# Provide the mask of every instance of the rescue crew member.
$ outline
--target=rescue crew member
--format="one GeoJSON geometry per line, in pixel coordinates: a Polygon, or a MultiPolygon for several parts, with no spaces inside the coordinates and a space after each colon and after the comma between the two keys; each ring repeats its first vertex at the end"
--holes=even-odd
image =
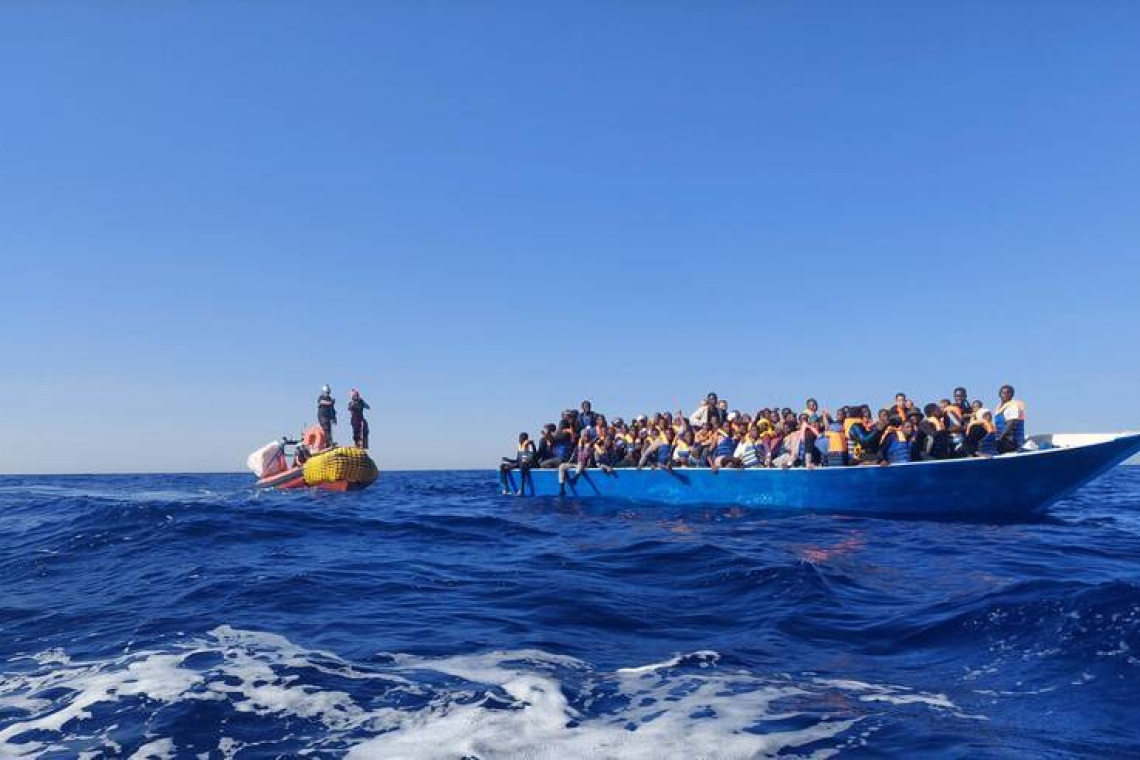
{"type": "Polygon", "coordinates": [[[317,421],[325,436],[325,446],[330,448],[333,444],[332,432],[331,427],[337,423],[337,416],[335,408],[335,400],[331,395],[331,390],[328,384],[323,386],[321,394],[318,398],[317,421]]]}
{"type": "Polygon", "coordinates": [[[350,420],[353,432],[354,443],[357,447],[365,449],[369,448],[369,425],[364,416],[364,411],[370,408],[369,404],[363,400],[357,389],[352,389],[347,407],[350,414],[350,420]]]}

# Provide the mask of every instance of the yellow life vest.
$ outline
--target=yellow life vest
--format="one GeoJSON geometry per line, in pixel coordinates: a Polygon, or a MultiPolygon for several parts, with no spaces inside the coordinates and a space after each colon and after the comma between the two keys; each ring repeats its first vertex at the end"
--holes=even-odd
{"type": "Polygon", "coordinates": [[[826,434],[828,445],[828,453],[845,453],[847,450],[847,442],[845,432],[833,430],[828,430],[826,434]]]}

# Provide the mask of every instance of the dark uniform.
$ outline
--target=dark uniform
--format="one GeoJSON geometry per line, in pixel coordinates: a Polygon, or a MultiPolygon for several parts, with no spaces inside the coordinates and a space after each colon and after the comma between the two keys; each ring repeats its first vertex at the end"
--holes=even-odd
{"type": "Polygon", "coordinates": [[[366,449],[369,447],[369,428],[368,423],[364,416],[364,411],[371,408],[359,395],[355,395],[348,403],[347,407],[350,413],[350,420],[353,432],[354,444],[358,447],[366,449]]]}
{"type": "Polygon", "coordinates": [[[337,420],[337,416],[335,408],[335,399],[332,398],[330,393],[322,393],[318,398],[317,420],[325,435],[326,441],[326,445],[331,446],[333,441],[331,427],[337,420]]]}

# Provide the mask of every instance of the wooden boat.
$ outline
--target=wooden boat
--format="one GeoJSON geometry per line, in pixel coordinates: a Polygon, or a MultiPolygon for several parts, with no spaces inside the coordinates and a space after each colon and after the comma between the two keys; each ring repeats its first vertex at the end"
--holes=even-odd
{"type": "MultiPolygon", "coordinates": [[[[618,469],[609,474],[591,468],[565,487],[567,497],[620,499],[678,505],[736,505],[750,508],[860,514],[954,516],[997,518],[1023,517],[1041,513],[1058,500],[1140,451],[1140,433],[1114,434],[1054,434],[1033,436],[1024,451],[988,458],[967,458],[878,466],[820,467],[813,469],[722,469],[715,473],[706,468],[648,469],[618,469]]],[[[531,470],[534,496],[559,496],[557,470],[531,470]]]]}

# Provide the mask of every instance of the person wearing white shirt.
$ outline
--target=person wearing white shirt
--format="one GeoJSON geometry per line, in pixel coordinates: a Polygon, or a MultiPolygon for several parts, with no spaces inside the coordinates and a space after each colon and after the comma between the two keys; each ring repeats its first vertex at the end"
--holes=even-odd
{"type": "Polygon", "coordinates": [[[994,413],[994,423],[998,437],[997,446],[999,453],[1010,453],[1018,450],[1025,444],[1025,403],[1015,397],[1015,389],[1010,385],[1003,385],[999,391],[1000,402],[994,413]]]}

